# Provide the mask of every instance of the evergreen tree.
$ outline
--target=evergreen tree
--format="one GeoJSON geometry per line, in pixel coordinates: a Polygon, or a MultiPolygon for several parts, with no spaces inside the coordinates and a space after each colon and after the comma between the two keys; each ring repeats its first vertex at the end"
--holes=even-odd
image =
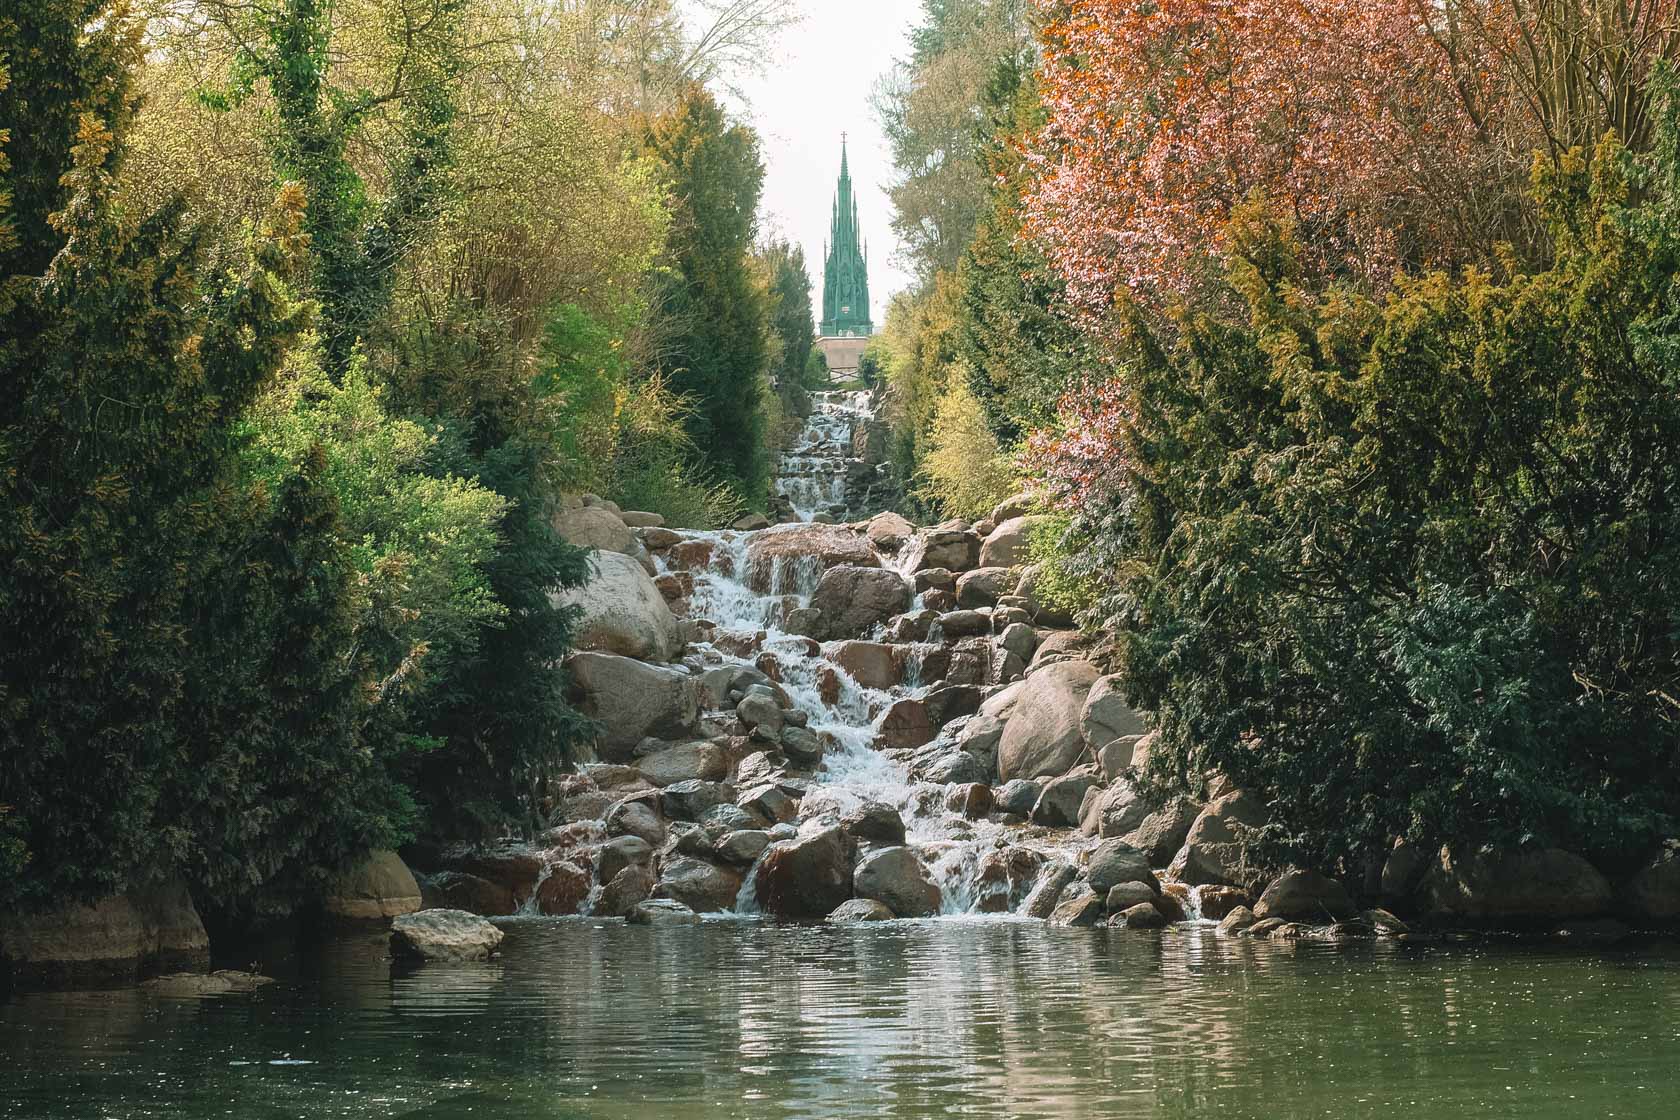
{"type": "Polygon", "coordinates": [[[765,300],[753,276],[750,262],[763,176],[756,135],[744,125],[731,125],[717,100],[701,87],[692,88],[673,112],[655,122],[647,135],[646,148],[666,169],[675,211],[670,245],[671,273],[663,299],[675,331],[661,364],[673,389],[690,398],[694,410],[687,425],[702,462],[753,505],[762,506],[768,495],[769,465],[765,442],[765,408],[762,394],[768,351],[765,300]]]}
{"type": "Polygon", "coordinates": [[[816,337],[811,298],[812,285],[802,248],[792,245],[783,238],[766,245],[762,255],[769,279],[771,332],[780,342],[780,361],[771,374],[779,386],[799,386],[805,383],[809,360],[816,337]]]}

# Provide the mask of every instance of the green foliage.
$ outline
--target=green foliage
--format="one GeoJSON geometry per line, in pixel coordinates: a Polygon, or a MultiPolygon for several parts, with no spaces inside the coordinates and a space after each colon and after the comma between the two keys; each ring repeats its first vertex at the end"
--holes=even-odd
{"type": "Polygon", "coordinates": [[[769,331],[775,346],[777,360],[772,363],[770,371],[774,384],[798,386],[804,384],[816,337],[816,330],[812,314],[811,283],[802,249],[778,238],[760,251],[760,258],[767,276],[769,331]]]}
{"type": "Polygon", "coordinates": [[[28,858],[28,876],[0,881],[7,904],[99,895],[130,882],[179,872],[228,910],[250,907],[263,889],[282,895],[318,867],[401,835],[405,808],[359,735],[369,667],[352,652],[351,572],[337,560],[337,503],[318,481],[324,463],[316,453],[271,489],[241,480],[237,421],[271,379],[309,315],[288,293],[302,256],[302,192],[287,186],[238,275],[213,275],[202,267],[203,244],[176,201],[131,223],[112,204],[136,40],[119,14],[81,4],[39,4],[11,13],[13,42],[61,44],[65,53],[49,62],[27,49],[7,91],[8,110],[66,99],[82,111],[73,137],[52,129],[35,139],[20,179],[8,171],[13,237],[0,286],[0,372],[9,388],[0,409],[0,630],[28,639],[0,644],[0,803],[8,806],[4,843],[10,862],[28,858]],[[59,196],[38,181],[54,164],[65,172],[59,196]]]}
{"type": "Polygon", "coordinates": [[[1004,454],[987,423],[986,415],[970,390],[967,379],[958,371],[937,403],[926,450],[920,461],[919,474],[922,482],[916,493],[922,500],[952,516],[974,520],[984,517],[992,508],[1018,490],[1013,462],[1004,454]]]}
{"type": "Polygon", "coordinates": [[[1164,746],[1150,758],[1156,782],[1187,782],[1214,767],[1273,804],[1272,854],[1351,871],[1370,865],[1400,836],[1427,846],[1447,838],[1532,839],[1594,854],[1622,851],[1673,833],[1680,775],[1674,752],[1680,708],[1680,332],[1680,116],[1671,79],[1664,81],[1664,138],[1653,158],[1636,162],[1608,139],[1589,166],[1577,155],[1535,180],[1554,238],[1554,263],[1542,272],[1407,279],[1380,305],[1339,290],[1316,296],[1298,287],[1292,231],[1256,202],[1233,219],[1231,285],[1249,307],[1245,325],[1183,312],[1169,339],[1134,321],[1123,444],[1109,450],[1124,478],[1101,503],[1088,498],[1064,553],[1069,568],[1106,588],[1090,617],[1121,634],[1130,698],[1158,714],[1164,746]]]}
{"type": "Polygon", "coordinates": [[[768,360],[765,296],[754,280],[750,261],[763,175],[756,136],[747,127],[730,124],[717,100],[697,86],[668,114],[650,127],[645,148],[664,168],[671,187],[675,217],[669,246],[670,269],[662,290],[662,306],[675,328],[658,366],[672,389],[693,405],[685,424],[695,450],[695,463],[731,486],[750,507],[761,508],[767,500],[769,475],[762,379],[768,360]]]}

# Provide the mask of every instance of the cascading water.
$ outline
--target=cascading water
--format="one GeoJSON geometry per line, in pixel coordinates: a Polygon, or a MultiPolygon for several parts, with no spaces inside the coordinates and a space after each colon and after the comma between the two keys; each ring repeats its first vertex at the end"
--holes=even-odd
{"type": "Polygon", "coordinates": [[[780,457],[777,469],[779,491],[801,521],[808,522],[821,515],[844,519],[848,510],[849,486],[863,472],[863,460],[854,453],[854,442],[859,426],[870,419],[870,394],[866,392],[833,392],[813,393],[813,411],[799,437],[780,457]]]}

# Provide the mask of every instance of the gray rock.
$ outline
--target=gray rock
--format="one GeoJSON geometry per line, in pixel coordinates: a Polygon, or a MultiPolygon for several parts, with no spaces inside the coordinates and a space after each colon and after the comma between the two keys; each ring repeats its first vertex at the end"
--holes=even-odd
{"type": "Polygon", "coordinates": [[[974,757],[982,766],[989,777],[996,772],[997,754],[1005,722],[993,716],[976,713],[956,735],[955,740],[958,749],[974,757]]]}
{"type": "Polygon", "coordinates": [[[953,573],[965,572],[976,566],[979,559],[981,544],[979,536],[964,529],[936,527],[924,530],[913,538],[904,554],[904,570],[915,574],[928,569],[944,569],[953,573]]]}
{"type": "Polygon", "coordinates": [[[769,832],[762,830],[736,830],[726,834],[717,841],[714,850],[718,858],[729,864],[744,866],[752,864],[770,844],[769,832]]]}
{"type": "MultiPolygon", "coordinates": [[[[1115,885],[1132,882],[1140,882],[1159,886],[1146,855],[1123,840],[1111,839],[1100,842],[1092,851],[1087,866],[1087,878],[1093,890],[1104,895],[1115,885]]],[[[1152,892],[1158,894],[1158,889],[1152,892]]]]}
{"type": "Polygon", "coordinates": [[[1003,520],[984,541],[978,561],[982,567],[1014,568],[1027,563],[1030,558],[1031,536],[1035,529],[1047,522],[1047,517],[1024,515],[1003,520]]]}
{"type": "Polygon", "coordinates": [[[480,915],[504,915],[513,913],[518,904],[511,889],[471,873],[452,871],[443,871],[420,879],[422,906],[427,909],[453,909],[480,915]]]}
{"type": "Polygon", "coordinates": [[[1422,893],[1430,913],[1477,921],[1572,918],[1597,916],[1609,910],[1613,895],[1608,880],[1585,859],[1573,853],[1554,848],[1508,846],[1485,851],[1467,850],[1462,855],[1444,847],[1424,878],[1422,893]]]}
{"type": "Polygon", "coordinates": [[[876,547],[889,552],[896,552],[915,533],[915,526],[899,514],[891,512],[883,512],[870,519],[865,528],[865,534],[876,547]]]}
{"type": "Polygon", "coordinates": [[[1152,904],[1159,895],[1158,885],[1154,881],[1152,876],[1150,882],[1136,881],[1118,883],[1109,888],[1105,897],[1105,907],[1111,913],[1121,913],[1134,906],[1147,903],[1152,904]]]}
{"type": "Polygon", "coordinates": [[[392,923],[390,946],[394,956],[409,959],[445,961],[476,961],[489,959],[496,951],[505,936],[501,930],[482,917],[459,910],[433,909],[398,916],[392,923]]]}
{"type": "Polygon", "coordinates": [[[583,549],[597,549],[604,553],[631,554],[636,542],[630,529],[619,516],[600,506],[584,506],[562,511],[554,516],[553,526],[557,533],[569,543],[583,549]]]}
{"type": "Polygon", "coordinates": [[[697,683],[686,671],[647,663],[612,654],[587,652],[572,655],[566,663],[581,713],[598,723],[596,750],[603,761],[624,763],[632,760],[634,748],[646,737],[686,740],[694,737],[699,728],[699,700],[697,683]]]}
{"type": "Polygon", "coordinates": [[[1031,813],[1033,823],[1051,827],[1076,827],[1086,793],[1097,784],[1095,778],[1088,774],[1070,774],[1050,779],[1044,784],[1040,796],[1031,813]]]}
{"type": "Polygon", "coordinates": [[[999,772],[1004,779],[1061,776],[1074,767],[1085,755],[1084,740],[1079,727],[1080,716],[1091,686],[1099,678],[1095,667],[1085,661],[1068,661],[1049,665],[1027,676],[1006,723],[999,750],[999,772]]]}
{"type": "Polygon", "coordinates": [[[825,752],[824,742],[817,734],[803,727],[787,726],[781,732],[781,748],[791,763],[807,767],[813,767],[820,763],[825,752]]]}
{"type": "Polygon", "coordinates": [[[973,755],[960,751],[954,751],[940,756],[924,770],[925,780],[943,785],[956,784],[986,783],[990,777],[988,770],[973,755]]]}
{"type": "Polygon", "coordinates": [[[936,622],[936,629],[933,633],[933,640],[949,640],[988,634],[991,629],[990,617],[975,610],[967,609],[946,612],[939,615],[936,622]]]}
{"type": "Polygon", "coordinates": [[[397,853],[387,850],[372,852],[352,866],[334,875],[328,882],[321,895],[321,909],[327,918],[343,921],[383,921],[421,909],[421,891],[415,877],[397,853]]]}
{"type": "Polygon", "coordinates": [[[895,918],[894,914],[886,905],[873,899],[857,898],[842,903],[829,914],[826,920],[831,923],[842,924],[865,922],[887,921],[895,918]]]}
{"type": "Polygon", "coordinates": [[[1252,796],[1240,792],[1230,794],[1211,803],[1197,816],[1169,869],[1170,877],[1191,885],[1214,884],[1248,887],[1261,877],[1260,869],[1249,864],[1245,848],[1248,831],[1264,826],[1267,818],[1264,807],[1252,796]]]}
{"type": "Polygon", "coordinates": [[[1104,913],[1104,902],[1098,895],[1089,893],[1066,899],[1057,905],[1047,920],[1049,925],[1059,927],[1091,927],[1100,923],[1104,913]]]}
{"type": "Polygon", "coordinates": [[[738,806],[763,818],[767,821],[775,823],[792,821],[797,816],[798,804],[793,798],[774,784],[766,783],[754,787],[741,794],[737,801],[738,806]]]}
{"type": "Polygon", "coordinates": [[[691,925],[699,922],[699,917],[691,908],[674,899],[649,899],[635,905],[626,916],[628,924],[657,926],[672,925],[691,925]]]}
{"type": "Polygon", "coordinates": [[[1022,913],[1029,917],[1041,919],[1048,919],[1060,903],[1064,892],[1077,876],[1077,869],[1071,864],[1060,859],[1046,866],[1022,906],[1022,913]]]}
{"type": "Polygon", "coordinates": [[[655,786],[663,787],[686,781],[697,780],[712,782],[720,781],[727,776],[728,764],[723,752],[717,745],[702,740],[673,746],[641,759],[638,766],[646,780],[655,786]]]}
{"type": "Polygon", "coordinates": [[[1670,841],[1640,867],[1623,888],[1620,899],[1627,912],[1642,920],[1664,923],[1680,922],[1680,843],[1670,841]]]}
{"type": "Polygon", "coordinates": [[[682,629],[656,584],[636,559],[619,551],[598,552],[590,558],[591,575],[583,587],[560,589],[550,595],[557,606],[578,608],[581,612],[573,637],[573,648],[617,654],[645,661],[667,662],[678,656],[686,644],[682,629]]]}
{"type": "Polygon", "coordinates": [[[1116,675],[1107,675],[1097,679],[1090,689],[1079,718],[1081,733],[1086,743],[1095,750],[1124,737],[1140,736],[1148,730],[1141,716],[1130,707],[1121,690],[1120,678],[1116,675]]]}
{"type": "Polygon", "coordinates": [[[719,805],[732,803],[734,799],[734,788],[725,783],[691,780],[672,784],[661,791],[661,806],[666,817],[679,820],[697,820],[708,810],[719,805]]]}
{"type": "Polygon", "coordinates": [[[912,599],[910,587],[898,573],[886,569],[844,566],[826,569],[820,579],[809,604],[821,612],[826,637],[833,639],[863,637],[893,617],[908,610],[912,599]]]}
{"type": "Polygon", "coordinates": [[[1201,807],[1187,797],[1175,797],[1147,815],[1136,827],[1129,839],[1134,846],[1145,852],[1152,866],[1158,867],[1168,864],[1183,847],[1201,811],[1201,807]]]}
{"type": "Polygon", "coordinates": [[[638,865],[625,868],[605,884],[593,910],[595,916],[621,918],[627,917],[635,907],[650,896],[655,886],[655,881],[651,872],[647,867],[638,865]]]}
{"type": "Polygon", "coordinates": [[[609,882],[623,869],[630,866],[648,866],[652,861],[653,848],[646,840],[634,835],[621,835],[601,844],[597,852],[596,865],[598,878],[604,883],[609,882]]]}
{"type": "MultiPolygon", "coordinates": [[[[1151,810],[1134,788],[1122,780],[1100,791],[1097,796],[1082,806],[1080,828],[1084,834],[1105,839],[1130,836],[1148,818],[1151,810]]],[[[1153,866],[1160,866],[1167,861],[1152,861],[1153,866]]]]}
{"type": "Polygon", "coordinates": [[[143,971],[201,969],[209,965],[209,940],[184,881],[175,878],[147,889],[136,889],[104,898],[93,904],[63,903],[38,911],[14,909],[0,913],[0,987],[7,983],[20,988],[96,986],[134,981],[143,971]]]}
{"type": "Polygon", "coordinates": [[[942,900],[941,891],[930,879],[914,853],[906,847],[892,847],[872,852],[857,864],[854,874],[854,891],[859,897],[872,898],[886,905],[897,916],[903,918],[930,916],[939,912],[942,900]]]}
{"type": "Polygon", "coordinates": [[[956,592],[959,605],[967,609],[994,607],[1000,597],[1010,593],[1019,579],[1011,568],[983,566],[966,573],[956,581],[956,592]]]}
{"type": "Polygon", "coordinates": [[[906,838],[906,829],[900,812],[891,806],[877,802],[866,802],[847,813],[840,826],[856,840],[879,844],[902,845],[906,838]]]}
{"type": "Polygon", "coordinates": [[[1314,921],[1337,921],[1353,915],[1356,909],[1341,883],[1312,870],[1290,870],[1279,876],[1270,883],[1252,910],[1257,919],[1279,917],[1289,920],[1314,921]]]}
{"type": "Polygon", "coordinates": [[[1146,930],[1164,928],[1169,922],[1168,918],[1152,903],[1143,903],[1127,909],[1121,916],[1124,928],[1146,930]]]}
{"type": "Polygon", "coordinates": [[[1017,622],[1006,626],[998,635],[997,642],[1000,649],[1014,654],[1024,662],[1030,661],[1038,645],[1037,635],[1031,626],[1017,622]]]}
{"type": "Polygon", "coordinates": [[[662,869],[655,890],[655,896],[675,899],[696,913],[722,912],[732,910],[742,884],[742,878],[739,873],[702,860],[684,857],[668,861],[662,869]]]}
{"type": "Polygon", "coordinates": [[[1008,814],[1025,817],[1030,815],[1042,792],[1042,783],[1023,779],[1016,779],[1006,782],[995,790],[995,805],[998,811],[1008,814]]]}
{"type": "Polygon", "coordinates": [[[1124,775],[1134,762],[1136,747],[1142,736],[1124,736],[1110,742],[1098,749],[1097,754],[1099,766],[1105,779],[1112,782],[1124,775]]]}
{"type": "Polygon", "coordinates": [[[638,798],[617,803],[606,815],[605,824],[610,835],[638,837],[651,846],[658,847],[664,844],[667,837],[666,829],[655,808],[644,800],[638,798]]]}
{"type": "Polygon", "coordinates": [[[747,728],[763,732],[774,741],[778,739],[785,723],[782,706],[776,698],[764,692],[750,692],[736,705],[736,714],[747,728]]]}
{"type": "Polygon", "coordinates": [[[1248,906],[1238,906],[1227,914],[1219,923],[1219,932],[1228,936],[1233,936],[1246,930],[1255,924],[1257,919],[1253,911],[1248,906]]]}

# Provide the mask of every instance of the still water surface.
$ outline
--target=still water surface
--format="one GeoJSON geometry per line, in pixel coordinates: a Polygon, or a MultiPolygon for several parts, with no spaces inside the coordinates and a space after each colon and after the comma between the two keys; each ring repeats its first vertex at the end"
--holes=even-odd
{"type": "Polygon", "coordinates": [[[1051,930],[1037,923],[942,921],[837,929],[723,921],[660,931],[585,920],[512,922],[499,962],[394,972],[377,937],[334,942],[289,968],[270,966],[280,981],[257,994],[190,1001],[131,992],[30,995],[0,1003],[0,1116],[25,1120],[65,1118],[527,1120],[651,1118],[988,1117],[1680,1118],[1680,945],[1594,952],[1523,947],[1336,946],[1220,939],[1204,927],[1152,934],[1051,930]]]}

